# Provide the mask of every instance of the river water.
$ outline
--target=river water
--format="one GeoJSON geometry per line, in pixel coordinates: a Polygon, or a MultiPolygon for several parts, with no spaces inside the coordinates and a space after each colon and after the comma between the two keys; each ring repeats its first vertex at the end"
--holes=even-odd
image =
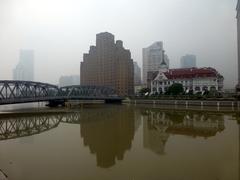
{"type": "Polygon", "coordinates": [[[103,105],[74,109],[60,109],[36,108],[24,110],[8,110],[14,113],[9,115],[0,114],[0,169],[7,175],[9,180],[239,180],[240,167],[239,146],[240,139],[239,134],[240,125],[238,123],[239,114],[235,112],[229,113],[192,111],[162,110],[157,108],[120,105],[113,106],[103,105]]]}

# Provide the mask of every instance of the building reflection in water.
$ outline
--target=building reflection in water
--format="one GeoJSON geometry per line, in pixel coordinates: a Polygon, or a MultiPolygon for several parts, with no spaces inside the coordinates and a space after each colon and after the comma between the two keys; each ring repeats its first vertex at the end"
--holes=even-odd
{"type": "Polygon", "coordinates": [[[25,116],[20,116],[18,115],[10,117],[0,116],[0,140],[5,140],[37,134],[50,130],[58,126],[60,122],[65,123],[80,124],[80,134],[83,139],[84,146],[88,147],[92,154],[96,155],[97,166],[104,168],[108,168],[114,166],[117,160],[123,160],[127,151],[131,149],[134,133],[141,127],[141,123],[143,123],[143,142],[144,148],[149,149],[155,153],[162,155],[166,153],[165,148],[172,135],[181,135],[190,136],[194,138],[198,137],[209,138],[214,136],[225,129],[223,115],[198,113],[194,112],[163,111],[151,109],[140,109],[131,107],[121,106],[117,107],[119,108],[109,106],[101,108],[89,108],[82,111],[78,111],[71,113],[65,113],[61,114],[57,113],[40,114],[36,114],[25,116]],[[144,122],[140,122],[142,118],[144,122]]]}
{"type": "Polygon", "coordinates": [[[238,118],[238,163],[239,161],[238,166],[238,179],[240,180],[240,121],[238,118]]]}
{"type": "Polygon", "coordinates": [[[117,160],[124,160],[124,155],[126,151],[131,149],[131,145],[134,137],[134,133],[136,126],[135,128],[134,113],[134,109],[125,107],[119,106],[119,108],[110,108],[112,107],[91,111],[93,112],[83,111],[81,114],[81,136],[83,139],[84,145],[89,147],[91,153],[96,154],[97,166],[104,168],[108,168],[114,166],[117,160]]]}
{"type": "Polygon", "coordinates": [[[238,128],[238,162],[239,160],[238,167],[238,179],[240,180],[240,113],[236,113],[233,117],[234,120],[237,120],[238,128]]]}
{"type": "Polygon", "coordinates": [[[210,137],[215,136],[218,132],[222,132],[225,129],[223,115],[209,114],[189,112],[164,112],[151,110],[147,110],[142,113],[144,117],[143,126],[143,140],[144,148],[150,149],[152,151],[162,156],[165,152],[165,147],[167,142],[172,135],[183,135],[190,136],[194,138],[198,137],[202,137],[206,139],[210,137]]]}
{"type": "MultiPolygon", "coordinates": [[[[119,108],[114,107],[90,109],[84,109],[84,111],[80,111],[65,113],[58,113],[36,114],[22,115],[0,116],[0,141],[5,140],[19,138],[28,136],[36,135],[55,128],[61,123],[80,124],[80,132],[84,142],[84,145],[89,147],[91,153],[96,154],[97,164],[99,167],[108,168],[114,165],[117,160],[123,160],[125,152],[131,149],[131,145],[134,137],[135,130],[139,129],[141,123],[140,120],[140,113],[136,112],[133,108],[129,108],[124,106],[119,106],[119,108]],[[138,120],[133,119],[137,115],[138,120]]],[[[24,139],[22,143],[26,143],[24,139]]],[[[27,143],[31,143],[29,142],[29,138],[27,143]]]]}

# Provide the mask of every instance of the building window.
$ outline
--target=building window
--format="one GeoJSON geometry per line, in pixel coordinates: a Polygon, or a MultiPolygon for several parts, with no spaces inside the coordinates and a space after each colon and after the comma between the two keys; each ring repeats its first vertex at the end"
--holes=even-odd
{"type": "Polygon", "coordinates": [[[162,93],[162,88],[159,88],[159,93],[162,93]]]}
{"type": "Polygon", "coordinates": [[[213,91],[217,90],[216,89],[216,87],[215,86],[211,86],[210,90],[213,91]]]}
{"type": "Polygon", "coordinates": [[[198,87],[195,87],[195,91],[200,91],[200,87],[196,86],[198,87]]]}
{"type": "Polygon", "coordinates": [[[208,90],[208,88],[209,87],[205,86],[203,88],[204,91],[208,90]]]}

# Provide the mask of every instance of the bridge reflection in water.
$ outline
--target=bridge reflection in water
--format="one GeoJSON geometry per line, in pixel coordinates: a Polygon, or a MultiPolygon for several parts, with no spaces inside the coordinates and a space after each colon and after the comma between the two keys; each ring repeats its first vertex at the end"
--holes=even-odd
{"type": "Polygon", "coordinates": [[[143,125],[143,147],[159,155],[165,155],[165,147],[172,135],[182,135],[194,138],[200,138],[207,139],[213,137],[225,130],[223,115],[221,114],[210,114],[191,112],[159,111],[161,110],[147,109],[135,109],[131,107],[119,106],[119,108],[113,107],[106,107],[95,110],[91,109],[85,109],[82,111],[63,113],[57,113],[37,114],[17,116],[6,116],[0,118],[0,140],[14,139],[15,138],[34,135],[56,128],[61,123],[66,123],[74,125],[80,125],[80,135],[83,140],[84,146],[88,147],[91,154],[96,155],[97,166],[103,168],[108,168],[114,166],[116,162],[124,159],[125,153],[131,149],[135,133],[140,126],[141,122],[143,125]]]}
{"type": "Polygon", "coordinates": [[[89,112],[87,109],[83,111],[78,112],[60,113],[42,114],[22,115],[6,116],[0,118],[0,140],[5,140],[19,138],[39,134],[57,127],[61,123],[77,124],[81,124],[80,129],[83,140],[85,146],[89,147],[91,153],[96,155],[97,160],[97,164],[99,167],[106,168],[110,167],[114,165],[116,160],[123,160],[125,152],[131,149],[131,143],[134,137],[134,113],[133,109],[128,109],[122,108],[118,109],[109,107],[110,108],[105,108],[100,111],[89,112]]]}
{"type": "Polygon", "coordinates": [[[0,140],[5,140],[18,138],[38,134],[52,129],[57,127],[60,122],[61,118],[62,117],[57,114],[50,114],[52,115],[47,114],[41,115],[43,114],[33,115],[29,115],[28,116],[24,115],[13,116],[7,117],[1,117],[0,120],[0,140]]]}

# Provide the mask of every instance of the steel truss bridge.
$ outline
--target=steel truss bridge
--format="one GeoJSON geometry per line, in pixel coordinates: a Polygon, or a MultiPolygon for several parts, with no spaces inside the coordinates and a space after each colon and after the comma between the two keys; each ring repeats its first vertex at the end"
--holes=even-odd
{"type": "Polygon", "coordinates": [[[117,95],[115,90],[111,88],[107,87],[99,86],[69,86],[60,88],[57,86],[45,83],[38,82],[24,81],[0,81],[0,105],[12,104],[27,103],[35,102],[48,101],[51,106],[56,106],[63,103],[68,100],[103,100],[107,103],[122,102],[123,98],[117,95]]]}

